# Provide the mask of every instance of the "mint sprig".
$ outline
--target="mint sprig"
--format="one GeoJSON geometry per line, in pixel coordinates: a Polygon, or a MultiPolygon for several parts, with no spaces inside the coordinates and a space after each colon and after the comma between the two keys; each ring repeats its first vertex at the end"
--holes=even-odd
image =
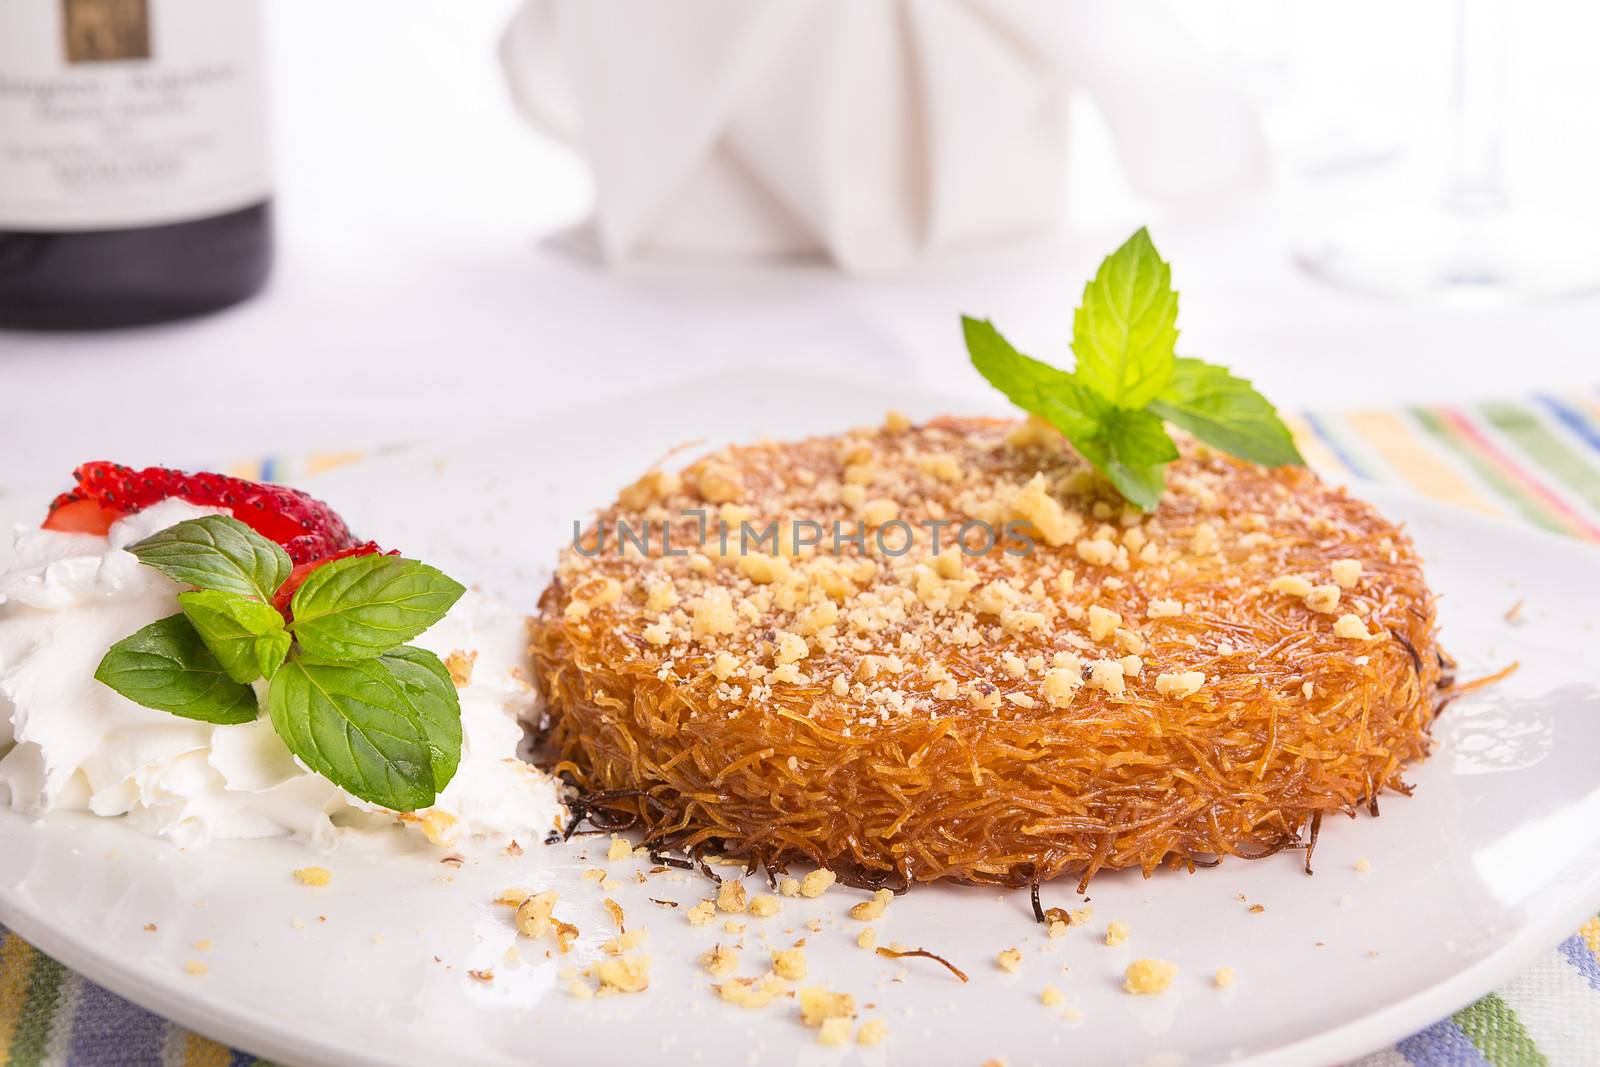
{"type": "Polygon", "coordinates": [[[287,618],[273,605],[295,568],[280,546],[230,516],[211,516],[182,522],[128,547],[141,562],[193,588],[178,595],[182,613],[155,622],[111,647],[96,670],[96,679],[142,706],[213,724],[242,724],[256,720],[262,711],[252,684],[265,679],[267,715],[284,743],[302,763],[358,798],[399,812],[430,806],[456,774],[462,743],[459,698],[446,668],[432,652],[404,644],[441,620],[465,589],[431,566],[393,556],[353,556],[314,568],[294,593],[287,618]]]}
{"type": "Polygon", "coordinates": [[[1170,267],[1160,256],[1143,227],[1102,263],[1075,313],[1072,345],[1077,365],[1069,372],[1019,353],[990,322],[963,316],[963,332],[973,366],[1017,406],[1050,422],[1130,503],[1147,512],[1157,506],[1165,489],[1165,469],[1179,454],[1163,423],[1171,422],[1223,452],[1268,466],[1304,465],[1291,435],[1271,404],[1246,381],[1220,366],[1176,356],[1178,296],[1171,284],[1170,267]]]}

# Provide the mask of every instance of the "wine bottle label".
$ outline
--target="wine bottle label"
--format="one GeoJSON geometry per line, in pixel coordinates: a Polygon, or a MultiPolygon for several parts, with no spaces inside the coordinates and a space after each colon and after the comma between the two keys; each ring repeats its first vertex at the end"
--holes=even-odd
{"type": "Polygon", "coordinates": [[[270,192],[260,0],[0,0],[0,229],[62,231],[143,227],[212,216],[264,201],[270,192]]]}

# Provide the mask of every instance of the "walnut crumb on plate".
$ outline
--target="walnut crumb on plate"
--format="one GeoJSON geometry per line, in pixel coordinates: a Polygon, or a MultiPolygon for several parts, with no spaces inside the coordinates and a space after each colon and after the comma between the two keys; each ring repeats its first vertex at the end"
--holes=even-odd
{"type": "Polygon", "coordinates": [[[851,1026],[849,1018],[843,1017],[832,1017],[823,1020],[818,1031],[817,1040],[819,1044],[830,1046],[837,1046],[846,1044],[849,1038],[851,1026]]]}
{"type": "Polygon", "coordinates": [[[796,981],[804,979],[807,973],[807,967],[803,949],[797,948],[775,950],[771,952],[772,972],[782,978],[796,981]]]}
{"type": "MultiPolygon", "coordinates": [[[[837,880],[836,876],[832,871],[824,870],[817,870],[809,873],[798,883],[799,894],[808,898],[815,898],[820,896],[830,888],[837,880]]],[[[780,893],[784,887],[780,885],[780,893]]]]}
{"type": "Polygon", "coordinates": [[[875,891],[873,899],[855,904],[849,910],[850,917],[860,920],[872,921],[882,917],[894,895],[890,889],[879,889],[875,891]]]}
{"type": "Polygon", "coordinates": [[[1178,972],[1177,965],[1169,961],[1150,958],[1142,958],[1131,962],[1125,970],[1123,987],[1126,992],[1136,995],[1158,994],[1166,990],[1170,985],[1178,972]]]}
{"type": "Polygon", "coordinates": [[[798,997],[802,1020],[807,1026],[817,1027],[830,1018],[850,1019],[855,1015],[855,1005],[853,995],[833,992],[823,987],[806,987],[799,991],[798,997]]]}

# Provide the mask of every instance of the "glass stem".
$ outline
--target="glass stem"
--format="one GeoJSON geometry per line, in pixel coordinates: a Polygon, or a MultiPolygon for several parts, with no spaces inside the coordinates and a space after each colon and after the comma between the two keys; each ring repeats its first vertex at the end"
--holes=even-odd
{"type": "Polygon", "coordinates": [[[1502,165],[1501,140],[1506,98],[1507,6],[1504,0],[1457,0],[1457,37],[1453,76],[1450,172],[1444,199],[1446,209],[1466,217],[1477,218],[1505,211],[1508,201],[1502,165]]]}

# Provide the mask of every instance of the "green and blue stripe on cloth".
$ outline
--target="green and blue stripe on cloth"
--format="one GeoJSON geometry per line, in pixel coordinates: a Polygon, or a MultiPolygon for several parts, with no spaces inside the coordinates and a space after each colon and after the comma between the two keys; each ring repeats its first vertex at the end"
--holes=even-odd
{"type": "MultiPolygon", "coordinates": [[[[1477,512],[1600,543],[1600,393],[1454,407],[1425,407],[1303,416],[1290,421],[1307,460],[1325,475],[1392,483],[1477,512]]],[[[92,984],[0,927],[0,1067],[225,1067],[261,1063],[256,1057],[191,1033],[92,984]]],[[[1600,1064],[1600,918],[1595,918],[1500,989],[1409,1038],[1362,1059],[1357,1067],[1449,1067],[1600,1064]]],[[[289,481],[361,459],[359,454],[341,452],[292,460],[273,458],[237,465],[228,472],[253,479],[289,481]]]]}

